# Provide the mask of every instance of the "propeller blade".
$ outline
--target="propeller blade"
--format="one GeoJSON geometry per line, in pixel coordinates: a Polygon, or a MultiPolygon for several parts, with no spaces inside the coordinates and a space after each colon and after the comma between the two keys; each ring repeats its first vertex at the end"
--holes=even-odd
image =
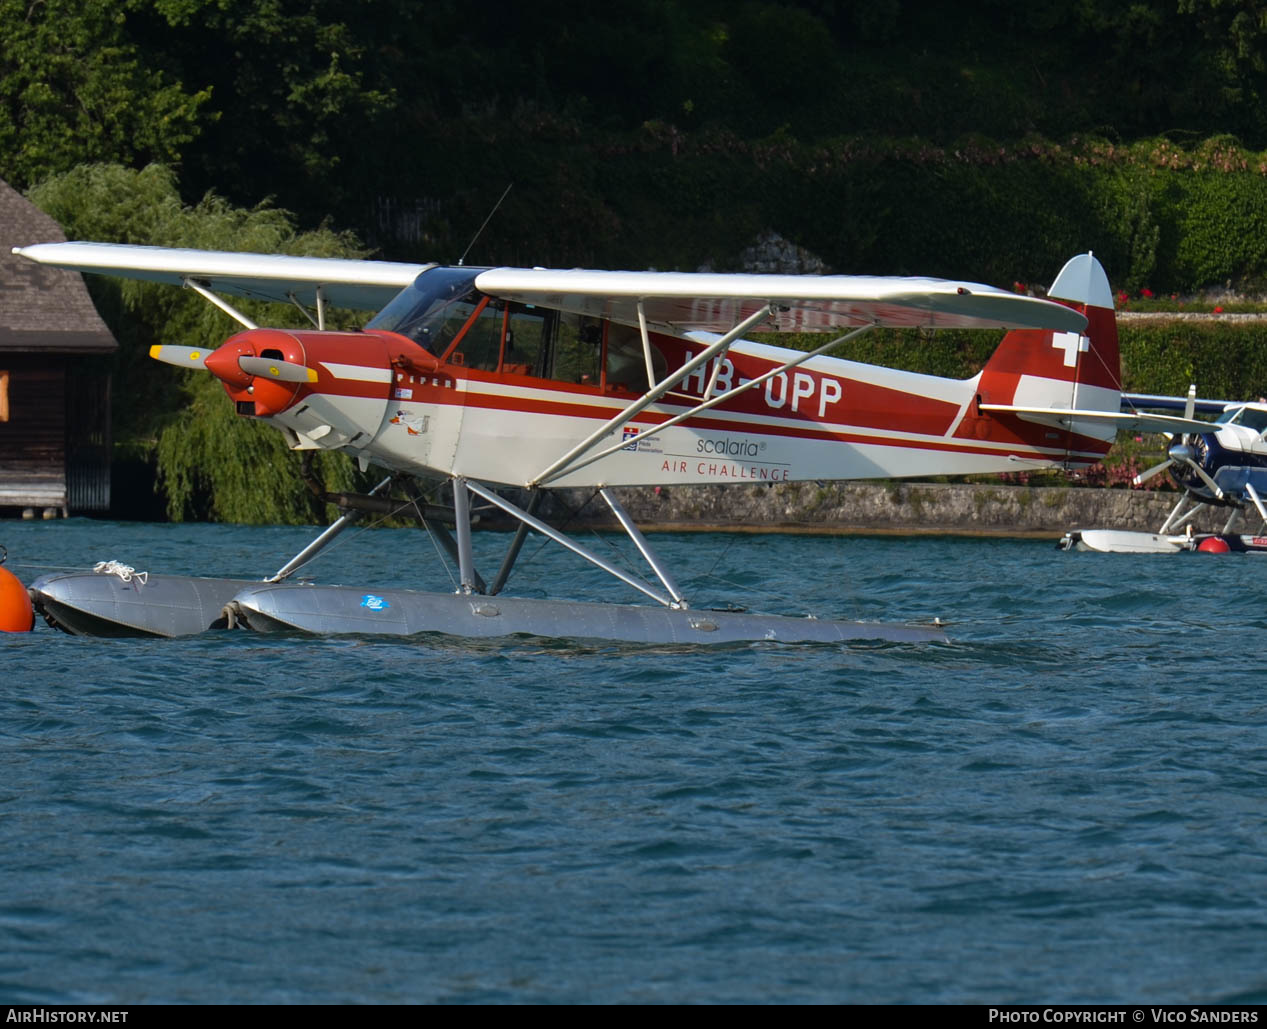
{"type": "Polygon", "coordinates": [[[1149,480],[1168,468],[1174,463],[1173,459],[1167,458],[1166,460],[1138,474],[1132,480],[1133,485],[1138,486],[1149,480]]]}
{"type": "Polygon", "coordinates": [[[319,379],[316,371],[306,366],[277,359],[243,356],[238,359],[238,364],[242,371],[250,375],[288,382],[307,383],[314,383],[319,379]]]}
{"type": "Polygon", "coordinates": [[[149,356],[156,360],[180,367],[194,367],[205,369],[206,358],[212,351],[201,348],[166,344],[151,345],[149,356]]]}
{"type": "MultiPolygon", "coordinates": [[[[1184,411],[1184,418],[1192,421],[1195,408],[1197,389],[1195,383],[1191,383],[1185,400],[1184,411]]],[[[1167,432],[1163,434],[1167,440],[1172,440],[1176,437],[1174,433],[1167,432]]]]}
{"type": "Polygon", "coordinates": [[[1207,474],[1195,460],[1191,459],[1185,459],[1184,463],[1193,469],[1205,485],[1212,491],[1216,498],[1220,500],[1224,498],[1224,493],[1211,477],[1207,474]]]}

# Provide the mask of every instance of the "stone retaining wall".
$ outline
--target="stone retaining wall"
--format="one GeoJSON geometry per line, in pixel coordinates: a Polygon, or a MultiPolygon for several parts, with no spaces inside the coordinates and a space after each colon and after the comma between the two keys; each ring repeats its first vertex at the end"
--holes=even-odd
{"type": "MultiPolygon", "coordinates": [[[[888,484],[836,483],[800,483],[736,486],[674,486],[618,489],[614,491],[643,531],[711,531],[841,533],[943,533],[966,535],[1058,537],[1070,529],[1103,528],[1156,532],[1178,499],[1177,493],[1118,489],[1066,488],[893,482],[888,484]]],[[[548,495],[545,517],[554,524],[616,526],[603,500],[582,489],[548,495]]],[[[1228,513],[1207,511],[1197,530],[1220,531],[1228,513]]]]}

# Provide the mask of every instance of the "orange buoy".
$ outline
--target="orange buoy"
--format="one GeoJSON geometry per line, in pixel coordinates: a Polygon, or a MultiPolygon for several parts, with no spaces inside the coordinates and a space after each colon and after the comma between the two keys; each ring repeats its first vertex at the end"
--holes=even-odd
{"type": "Polygon", "coordinates": [[[28,592],[21,582],[11,573],[0,566],[0,631],[13,632],[26,632],[33,630],[35,622],[34,613],[28,592]]]}
{"type": "Polygon", "coordinates": [[[1197,551],[1207,553],[1226,553],[1230,552],[1230,547],[1226,540],[1216,536],[1212,536],[1203,540],[1198,546],[1197,551]]]}

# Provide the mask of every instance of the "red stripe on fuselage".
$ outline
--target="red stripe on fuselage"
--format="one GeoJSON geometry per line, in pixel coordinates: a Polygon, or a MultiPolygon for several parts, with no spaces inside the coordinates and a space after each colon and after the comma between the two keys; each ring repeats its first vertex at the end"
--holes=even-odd
{"type": "MultiPolygon", "coordinates": [[[[959,412],[958,404],[809,367],[804,364],[784,372],[718,406],[727,411],[744,414],[843,424],[846,417],[849,425],[880,429],[896,428],[894,418],[901,418],[901,431],[940,436],[948,432],[959,412]]],[[[782,349],[779,361],[732,349],[724,359],[718,391],[754,380],[798,355],[796,351],[782,349]]],[[[703,350],[703,344],[652,334],[652,339],[672,370],[678,370],[703,350]]],[[[676,391],[702,399],[714,362],[709,362],[675,387],[676,391]]]]}
{"type": "MultiPolygon", "coordinates": [[[[786,419],[803,425],[741,423],[704,414],[682,423],[691,429],[963,453],[998,454],[1001,448],[1016,448],[1042,461],[1067,448],[1064,442],[1044,438],[1050,430],[1012,418],[1002,419],[976,414],[973,404],[953,439],[946,437],[961,409],[954,403],[800,366],[717,407],[718,413],[786,419]],[[940,438],[944,441],[899,439],[873,433],[897,432],[940,438]]],[[[318,369],[319,382],[299,389],[295,404],[311,393],[380,399],[391,389],[407,387],[413,392],[409,402],[580,418],[596,422],[613,418],[639,394],[544,379],[451,366],[432,372],[393,368],[391,383],[337,377],[322,365],[326,362],[382,370],[385,351],[400,349],[393,333],[296,333],[307,349],[309,365],[318,369]],[[485,383],[552,394],[558,399],[486,393],[478,388],[485,383]],[[600,397],[609,402],[597,407],[569,399],[600,397]]],[[[727,358],[729,386],[758,377],[781,362],[732,350],[727,358]]],[[[703,345],[658,335],[652,338],[669,363],[679,367],[703,345]]],[[[680,392],[701,396],[711,363],[675,388],[680,392]]],[[[657,425],[674,415],[646,410],[631,420],[657,425]]],[[[1108,449],[1098,440],[1075,444],[1078,452],[1099,454],[1108,449]]],[[[657,405],[685,411],[690,402],[666,395],[657,405]]],[[[1053,349],[1057,362],[1061,352],[1053,349]]]]}
{"type": "MultiPolygon", "coordinates": [[[[859,432],[856,426],[827,428],[821,423],[812,423],[817,427],[741,423],[702,415],[687,419],[681,424],[684,428],[761,436],[774,436],[796,439],[829,441],[871,446],[888,446],[911,449],[999,456],[1006,453],[1017,452],[1045,462],[1066,449],[1061,443],[1054,443],[1047,448],[1029,443],[1018,437],[1012,440],[991,440],[999,446],[974,445],[977,441],[944,437],[940,439],[910,439],[859,432]]],[[[474,392],[468,389],[436,398],[433,403],[503,412],[586,418],[596,422],[609,420],[620,412],[621,408],[596,407],[523,397],[474,392]]],[[[632,422],[659,424],[676,415],[647,409],[632,418],[632,422]]],[[[913,432],[904,425],[880,426],[902,432],[913,432]]]]}

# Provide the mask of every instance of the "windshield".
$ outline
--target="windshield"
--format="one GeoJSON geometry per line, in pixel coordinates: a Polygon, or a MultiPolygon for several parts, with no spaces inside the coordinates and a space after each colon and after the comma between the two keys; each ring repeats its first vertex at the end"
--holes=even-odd
{"type": "Polygon", "coordinates": [[[480,297],[474,286],[474,279],[484,268],[432,268],[423,272],[367,324],[366,328],[390,331],[406,336],[438,357],[468,319],[480,297]]]}
{"type": "Polygon", "coordinates": [[[1217,420],[1222,423],[1241,424],[1260,433],[1267,429],[1267,409],[1256,407],[1245,406],[1230,412],[1226,412],[1217,420]]]}

